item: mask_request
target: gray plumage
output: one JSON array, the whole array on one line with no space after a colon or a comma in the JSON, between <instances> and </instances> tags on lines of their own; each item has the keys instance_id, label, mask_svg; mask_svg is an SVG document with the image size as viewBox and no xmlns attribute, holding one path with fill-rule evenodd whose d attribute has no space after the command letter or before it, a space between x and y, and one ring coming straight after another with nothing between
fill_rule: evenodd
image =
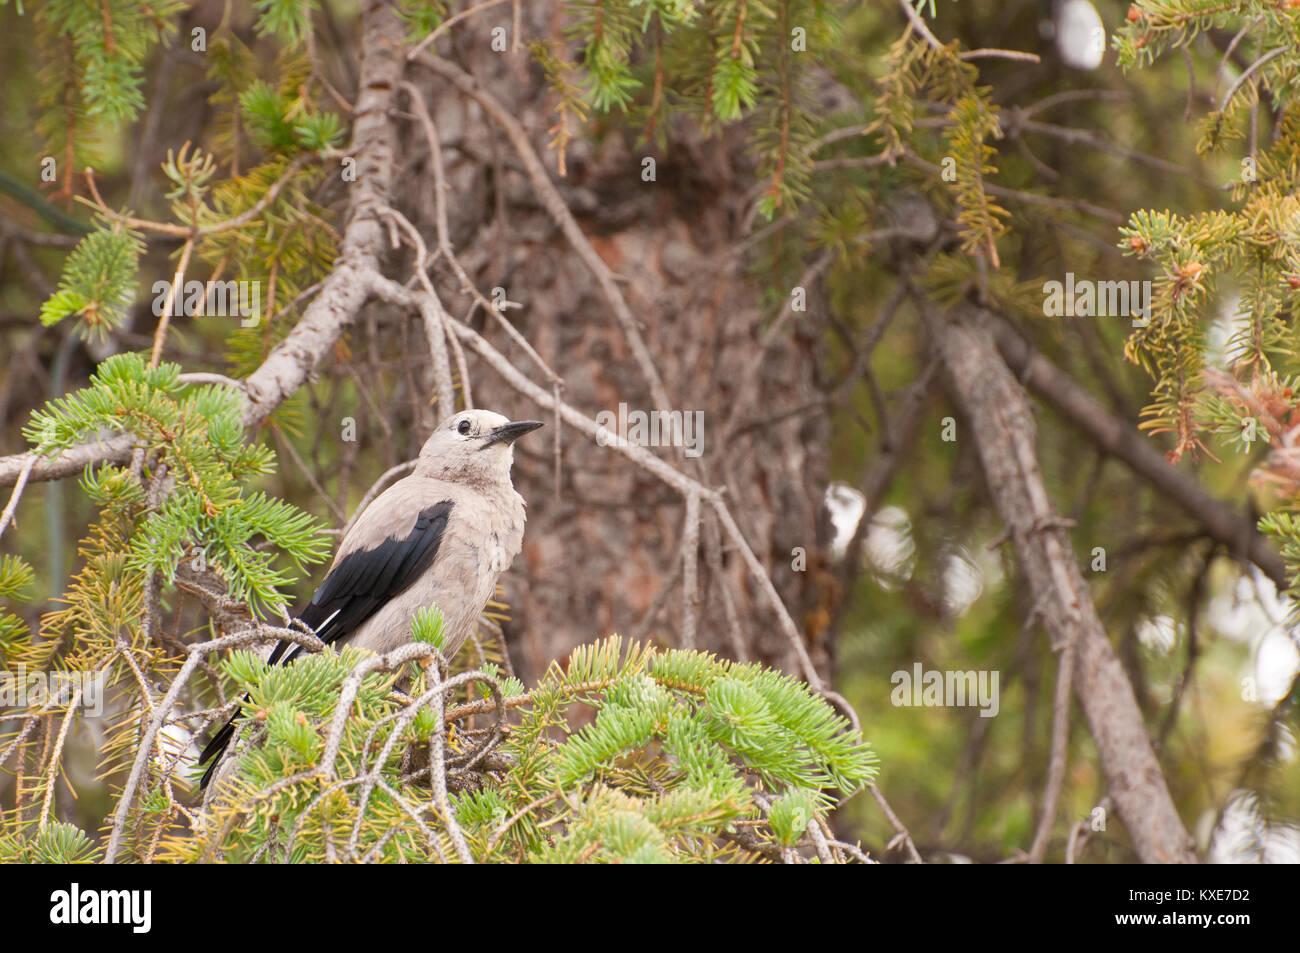
<instances>
[{"instance_id":1,"label":"gray plumage","mask_svg":"<svg viewBox=\"0 0 1300 953\"><path fill-rule=\"evenodd\" d=\"M385 490L359 517L342 542L324 583L302 616L324 641L351 645L380 653L410 641L410 626L418 608L437 604L445 616L445 654L452 657L466 640L495 588L497 579L521 550L526 508L510 479L514 439L542 424L531 421L513 423L499 414L481 410L459 413L441 424L422 448L414 473Z\"/></svg>"},{"instance_id":2,"label":"gray plumage","mask_svg":"<svg viewBox=\"0 0 1300 953\"><path fill-rule=\"evenodd\" d=\"M327 576L299 617L327 644L350 645L382 654L411 640L411 624L419 608L437 604L445 618L444 654L450 659L469 637L498 580L522 548L526 505L511 483L514 439L543 425L536 421L513 422L488 410L467 410L443 421L424 444L413 472L380 495L362 512L341 542ZM199 756L202 764L222 751L232 736L238 712ZM268 662L293 661L302 648L282 642L271 652ZM206 785L216 764L214 760L203 780Z\"/></svg>"}]
</instances>

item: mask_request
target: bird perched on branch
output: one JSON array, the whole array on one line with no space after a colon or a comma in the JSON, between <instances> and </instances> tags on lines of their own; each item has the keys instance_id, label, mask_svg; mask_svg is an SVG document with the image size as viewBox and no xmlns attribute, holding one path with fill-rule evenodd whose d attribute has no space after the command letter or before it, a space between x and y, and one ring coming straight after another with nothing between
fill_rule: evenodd
<instances>
[{"instance_id":1,"label":"bird perched on branch","mask_svg":"<svg viewBox=\"0 0 1300 953\"><path fill-rule=\"evenodd\" d=\"M365 509L343 539L326 578L299 616L325 644L350 645L382 654L411 640L411 624L419 608L437 604L444 617L444 654L451 659L467 638L495 588L496 580L521 550L526 505L511 483L514 440L543 425L537 421L512 421L487 410L466 410L443 421L424 444L412 474L387 489ZM200 785L206 787L234 733L239 710L203 750L198 763L211 762ZM282 640L272 651L268 663L290 663L303 648Z\"/></svg>"}]
</instances>

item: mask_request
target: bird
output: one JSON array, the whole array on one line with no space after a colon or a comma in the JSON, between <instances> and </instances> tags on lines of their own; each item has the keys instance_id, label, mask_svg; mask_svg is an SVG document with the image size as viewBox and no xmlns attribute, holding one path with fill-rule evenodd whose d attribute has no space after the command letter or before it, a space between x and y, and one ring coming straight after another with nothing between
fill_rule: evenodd
<instances>
[{"instance_id":1,"label":"bird","mask_svg":"<svg viewBox=\"0 0 1300 953\"><path fill-rule=\"evenodd\" d=\"M341 542L327 575L298 617L326 645L348 645L382 654L412 640L411 624L420 608L435 604L444 616L444 654L450 660L469 636L496 587L497 580L521 550L526 515L525 502L512 485L513 446L518 438L544 425L536 420L513 421L493 411L468 409L441 422L422 447L412 473L383 492L357 516ZM206 788L234 734L241 713L239 708L204 748L197 764L209 763L199 787ZM290 664L304 650L302 645L280 640L267 658L268 664Z\"/></svg>"}]
</instances>

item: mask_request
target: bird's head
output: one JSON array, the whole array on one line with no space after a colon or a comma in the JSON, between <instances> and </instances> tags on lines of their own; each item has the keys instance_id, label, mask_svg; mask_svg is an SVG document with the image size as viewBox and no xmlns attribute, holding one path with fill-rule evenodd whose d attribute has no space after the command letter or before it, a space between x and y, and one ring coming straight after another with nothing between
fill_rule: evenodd
<instances>
[{"instance_id":1,"label":"bird's head","mask_svg":"<svg viewBox=\"0 0 1300 953\"><path fill-rule=\"evenodd\" d=\"M513 443L519 437L542 426L542 422L530 420L512 422L502 415L486 410L477 409L463 411L443 420L428 439L421 450L415 474L461 483L508 483L513 459Z\"/></svg>"}]
</instances>

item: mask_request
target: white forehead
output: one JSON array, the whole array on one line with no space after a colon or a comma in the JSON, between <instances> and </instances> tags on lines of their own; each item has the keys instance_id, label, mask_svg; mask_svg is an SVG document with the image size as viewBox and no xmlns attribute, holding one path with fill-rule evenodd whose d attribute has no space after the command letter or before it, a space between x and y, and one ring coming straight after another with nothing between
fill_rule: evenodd
<instances>
[{"instance_id":1,"label":"white forehead","mask_svg":"<svg viewBox=\"0 0 1300 953\"><path fill-rule=\"evenodd\" d=\"M462 420L468 420L478 432L483 432L489 431L510 422L508 418L500 414L488 410L474 409L461 412L444 421L439 429L455 429Z\"/></svg>"}]
</instances>

